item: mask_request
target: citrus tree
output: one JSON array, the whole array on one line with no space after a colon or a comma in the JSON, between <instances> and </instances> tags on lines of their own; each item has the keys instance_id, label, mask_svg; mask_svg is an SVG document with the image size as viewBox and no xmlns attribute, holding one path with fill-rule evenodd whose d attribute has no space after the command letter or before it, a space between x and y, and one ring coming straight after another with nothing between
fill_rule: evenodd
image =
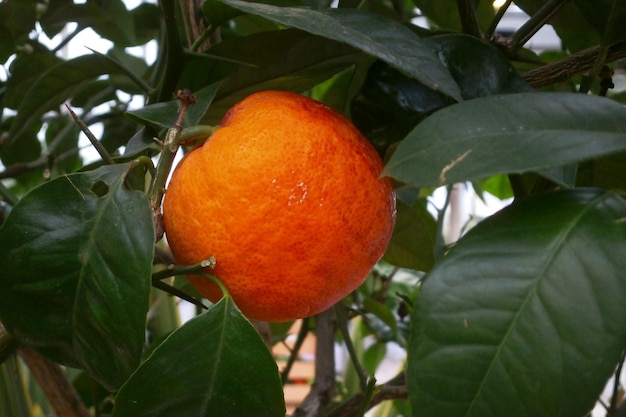
<instances>
[{"instance_id":1,"label":"citrus tree","mask_svg":"<svg viewBox=\"0 0 626 417\"><path fill-rule=\"evenodd\" d=\"M123 1L7 0L0 3L0 159L1 226L0 231L0 416L40 416L50 412L60 416L284 416L283 388L303 340L312 333L317 339L315 373L308 395L292 414L296 416L360 416L376 405L378 416L586 416L606 388L606 416L626 416L620 381L626 343L626 120L622 58L626 56L626 3L619 0L521 0L514 2L531 17L512 33L498 32L498 23L513 4L508 0L497 9L487 0L374 0L160 1L128 6ZM287 364L278 368L269 348L285 339L293 323L252 321L239 311L237 300L212 272L221 259L210 254L193 266L175 262L164 237L161 202L177 156L210 139L227 110L254 92L285 89L320 101L352 121L386 163L379 177L394 180L396 225L384 255L357 289L323 312L303 319ZM480 196L491 194L507 202L504 209L481 220L454 242L443 237L451 198L434 201L434 190L452 190L455 183L474 188ZM106 52L86 48L76 57L65 56L65 45L88 29L109 42ZM406 352L406 364L388 381L375 378L390 342ZM539 29L550 24L561 41L560 50L538 53L525 46ZM223 297L211 304L187 282L185 275L200 275L221 287ZM315 230L316 218L303 211L297 220L316 232L309 239L329 243L350 238L329 227ZM339 194L338 205L372 197L358 181ZM350 171L358 155L347 156L332 164L346 164L338 172L320 164L319 178ZM195 305L197 314L181 325L176 303L181 298ZM336 371L334 345L344 346L350 358L342 374ZM150 43L157 51L155 60L136 57L129 48ZM355 211L345 218L369 227L377 223ZM242 263L259 256L254 245L242 252L234 241ZM87 137L99 157L85 160L82 138ZM267 285L300 290L289 278ZM359 253L343 260L349 269L361 264ZM291 258L278 252L272 260L277 266ZM270 240L257 247L286 248ZM193 246L198 235L183 235ZM202 227L222 227L218 220ZM319 159L334 154L325 148Z\"/></svg>"}]
</instances>

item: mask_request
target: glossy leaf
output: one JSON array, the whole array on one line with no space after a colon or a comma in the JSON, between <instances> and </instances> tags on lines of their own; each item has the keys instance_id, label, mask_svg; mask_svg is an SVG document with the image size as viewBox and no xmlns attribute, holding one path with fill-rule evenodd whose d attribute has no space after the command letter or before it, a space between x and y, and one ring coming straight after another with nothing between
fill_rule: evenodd
<instances>
[{"instance_id":1,"label":"glossy leaf","mask_svg":"<svg viewBox=\"0 0 626 417\"><path fill-rule=\"evenodd\" d=\"M468 101L447 107L433 114L417 126L400 144L386 166L384 173L402 181L418 186L437 185L488 177L495 174L533 171L626 150L626 109L613 101L599 97L564 93L520 93L487 97Z\"/></svg>"},{"instance_id":2,"label":"glossy leaf","mask_svg":"<svg viewBox=\"0 0 626 417\"><path fill-rule=\"evenodd\" d=\"M115 401L114 417L179 417L221 416L226 417L252 416L259 417L281 417L285 415L285 409L282 388L276 364L264 343L252 325L240 312L230 297L226 296L206 312L192 319L171 334L136 371L120 390Z\"/></svg>"},{"instance_id":3,"label":"glossy leaf","mask_svg":"<svg viewBox=\"0 0 626 417\"><path fill-rule=\"evenodd\" d=\"M5 146L9 148L18 141L31 124L40 119L43 114L61 104L80 88L82 82L93 79L105 74L122 73L121 69L108 58L98 55L86 55L67 61L61 62L41 74L23 94L24 98L17 109L18 112L11 129L9 139Z\"/></svg>"},{"instance_id":4,"label":"glossy leaf","mask_svg":"<svg viewBox=\"0 0 626 417\"><path fill-rule=\"evenodd\" d=\"M514 415L520 417L582 416L590 410L618 362L626 340L626 304L622 302L626 289L624 273L626 269L626 201L618 195L595 189L578 189L550 193L521 200L481 223L463 237L437 267L424 279L412 318L413 327L410 339L407 379L414 415L426 417L473 417Z\"/></svg>"},{"instance_id":5,"label":"glossy leaf","mask_svg":"<svg viewBox=\"0 0 626 417\"><path fill-rule=\"evenodd\" d=\"M123 183L129 169L128 164L101 167L94 171L72 174L56 178L31 191L15 206L0 231L0 263L4 267L0 279L0 317L7 330L23 343L36 349L57 362L85 369L108 389L115 390L137 366L143 349L145 322L147 312L154 239L154 230L149 203L143 193L126 189Z\"/></svg>"},{"instance_id":6,"label":"glossy leaf","mask_svg":"<svg viewBox=\"0 0 626 417\"><path fill-rule=\"evenodd\" d=\"M280 23L348 44L388 63L409 76L413 77L435 91L439 91L457 101L461 100L458 87L442 65L437 57L414 32L396 21L374 14L352 9L330 9L322 11L298 7L279 7L266 4L248 2L239 0L221 0L226 4L246 12L255 14Z\"/></svg>"},{"instance_id":7,"label":"glossy leaf","mask_svg":"<svg viewBox=\"0 0 626 417\"><path fill-rule=\"evenodd\" d=\"M436 229L435 221L425 208L420 205L412 207L398 200L397 205L397 216L394 231L390 242L383 259L392 264L400 267L413 269L423 271L429 271L432 267L434 263L434 249Z\"/></svg>"},{"instance_id":8,"label":"glossy leaf","mask_svg":"<svg viewBox=\"0 0 626 417\"><path fill-rule=\"evenodd\" d=\"M395 134L403 124L411 123L404 136L415 126L417 122L433 112L448 105L452 104L451 100L439 92L431 90L416 80L403 74L385 63L378 62L370 67L367 77L359 95L353 104L354 108L353 113L355 123L372 139L371 131L375 132L376 137L384 138L391 142L396 142ZM506 57L495 48L475 38L460 34L446 34L428 37L424 41L439 58L460 88L460 92L464 100L498 94L530 91L531 89Z\"/></svg>"}]
</instances>

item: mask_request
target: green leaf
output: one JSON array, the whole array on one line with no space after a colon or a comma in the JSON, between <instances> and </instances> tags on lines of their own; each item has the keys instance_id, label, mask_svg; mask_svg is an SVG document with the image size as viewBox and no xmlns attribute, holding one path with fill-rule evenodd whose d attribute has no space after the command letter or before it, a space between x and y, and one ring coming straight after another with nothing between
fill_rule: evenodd
<instances>
[{"instance_id":1,"label":"green leaf","mask_svg":"<svg viewBox=\"0 0 626 417\"><path fill-rule=\"evenodd\" d=\"M269 351L252 325L240 312L229 296L225 296L206 312L192 319L171 334L136 371L120 390L115 401L114 416L188 417L212 416L231 417L249 416L262 417L283 417L285 413L283 394L277 366Z\"/></svg>"},{"instance_id":2,"label":"green leaf","mask_svg":"<svg viewBox=\"0 0 626 417\"><path fill-rule=\"evenodd\" d=\"M626 24L626 3L622 0L611 0L611 8L607 20L602 41L603 46L610 46L616 43L626 40L626 35L623 29Z\"/></svg>"},{"instance_id":3,"label":"green leaf","mask_svg":"<svg viewBox=\"0 0 626 417\"><path fill-rule=\"evenodd\" d=\"M330 9L322 11L299 7L279 7L266 4L248 2L239 0L221 0L226 4L249 13L255 14L277 22L328 38L346 43L388 63L409 76L413 77L435 91L439 91L457 101L462 101L459 88L442 65L438 58L416 34L400 23L382 16L354 9Z\"/></svg>"},{"instance_id":4,"label":"green leaf","mask_svg":"<svg viewBox=\"0 0 626 417\"><path fill-rule=\"evenodd\" d=\"M0 317L7 330L23 343L36 349L57 362L84 369L110 390L116 390L137 366L143 349L154 241L154 229L148 200L143 193L126 189L124 181L129 169L128 163L101 167L94 171L72 174L56 178L31 191L14 207L0 231L0 263L4 267L0 279Z\"/></svg>"},{"instance_id":5,"label":"green leaf","mask_svg":"<svg viewBox=\"0 0 626 417\"><path fill-rule=\"evenodd\" d=\"M385 168L384 174L417 186L439 185L487 177L498 174L528 172L626 150L626 108L608 99L580 94L556 93L519 93L515 94L493 96L467 101L444 108L424 120L401 142Z\"/></svg>"},{"instance_id":6,"label":"green leaf","mask_svg":"<svg viewBox=\"0 0 626 417\"><path fill-rule=\"evenodd\" d=\"M220 80L224 80L209 111L201 121L206 124L217 124L227 110L250 94L260 90L277 89L301 92L309 89L351 66L360 65L369 58L361 52L345 44L294 29L261 32L254 35L226 40L210 49L210 53L220 61L204 59L190 61L183 71L182 82L186 85L202 85ZM204 74L209 78L204 80L197 74ZM273 45L269 50L266 45Z\"/></svg>"},{"instance_id":7,"label":"green leaf","mask_svg":"<svg viewBox=\"0 0 626 417\"><path fill-rule=\"evenodd\" d=\"M436 222L424 207L418 204L414 208L400 201L397 201L397 214L395 228L390 242L383 258L387 262L400 267L413 269L421 271L429 271L434 264L434 248L436 229Z\"/></svg>"},{"instance_id":8,"label":"green leaf","mask_svg":"<svg viewBox=\"0 0 626 417\"><path fill-rule=\"evenodd\" d=\"M524 417L583 416L591 409L618 362L626 340L626 281L624 274L626 267L626 201L618 195L595 189L575 189L534 196L518 202L479 224L461 239L437 267L424 279L412 318L413 327L410 339L407 378L411 402L416 416L433 417L515 416Z\"/></svg>"},{"instance_id":9,"label":"green leaf","mask_svg":"<svg viewBox=\"0 0 626 417\"><path fill-rule=\"evenodd\" d=\"M137 44L135 37L135 31L133 15L128 11L123 0L108 0L104 2L86 2L83 4L75 4L72 2L65 2L61 5L51 9L50 13L44 14L42 21L42 26L46 32L51 35L68 22L76 22L81 27L88 27L92 29L99 35L111 41L119 47L133 46Z\"/></svg>"},{"instance_id":10,"label":"green leaf","mask_svg":"<svg viewBox=\"0 0 626 417\"><path fill-rule=\"evenodd\" d=\"M427 17L432 24L441 29L448 31L460 32L462 28L459 11L458 1L452 0L439 0L435 1L429 0L413 0L414 5L419 9L423 16ZM477 6L477 16L482 30L486 30L494 16L494 9L491 1L485 0L474 2Z\"/></svg>"},{"instance_id":11,"label":"green leaf","mask_svg":"<svg viewBox=\"0 0 626 417\"><path fill-rule=\"evenodd\" d=\"M125 113L129 118L137 122L156 129L163 128L169 129L174 126L177 120L180 107L180 100L171 100L169 101L146 106L140 109L129 111ZM183 127L187 127L197 125L210 106L221 83L219 83L209 85L194 93L197 103L189 107L183 122Z\"/></svg>"},{"instance_id":12,"label":"green leaf","mask_svg":"<svg viewBox=\"0 0 626 417\"><path fill-rule=\"evenodd\" d=\"M10 131L9 139L5 145L8 149L19 141L29 126L39 120L44 113L58 106L69 98L81 87L82 83L106 74L121 73L121 68L106 57L99 55L85 55L77 58L59 63L41 74L23 94L23 98L17 110L17 114Z\"/></svg>"},{"instance_id":13,"label":"green leaf","mask_svg":"<svg viewBox=\"0 0 626 417\"><path fill-rule=\"evenodd\" d=\"M353 119L359 128L366 133L369 139L380 143L383 138L387 144L401 140L396 138L397 134L406 125L403 137L423 118L437 110L451 104L451 100L440 93L429 89L414 79L406 76L388 65L379 61L371 66L359 95L353 103ZM530 91L531 89L505 56L497 49L473 37L457 34L428 36L424 41L438 57L459 86L463 100L498 94Z\"/></svg>"}]
</instances>

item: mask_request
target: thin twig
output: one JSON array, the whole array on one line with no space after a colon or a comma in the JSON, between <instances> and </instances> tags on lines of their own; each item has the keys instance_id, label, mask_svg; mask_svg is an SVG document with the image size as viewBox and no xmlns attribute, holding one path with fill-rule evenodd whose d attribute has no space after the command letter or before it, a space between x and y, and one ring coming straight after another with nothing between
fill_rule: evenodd
<instances>
[{"instance_id":1,"label":"thin twig","mask_svg":"<svg viewBox=\"0 0 626 417\"><path fill-rule=\"evenodd\" d=\"M101 143L89 129L88 127L76 113L72 110L70 106L66 102L65 106L74 120L81 129L82 131L87 137L92 145L96 150L102 159L106 164L111 165L115 164L115 162L108 152Z\"/></svg>"},{"instance_id":2,"label":"thin twig","mask_svg":"<svg viewBox=\"0 0 626 417\"><path fill-rule=\"evenodd\" d=\"M307 317L302 320L300 327L293 349L291 349L289 357L286 362L285 366L281 372L281 379L283 386L288 382L289 374L294 364L298 358L300 350L304 342L310 331L310 318Z\"/></svg>"},{"instance_id":3,"label":"thin twig","mask_svg":"<svg viewBox=\"0 0 626 417\"><path fill-rule=\"evenodd\" d=\"M510 6L513 0L506 0L504 4L499 8L494 18L486 32L484 36L488 39L491 38L494 34L496 30L498 25L504 16L506 12Z\"/></svg>"},{"instance_id":4,"label":"thin twig","mask_svg":"<svg viewBox=\"0 0 626 417\"><path fill-rule=\"evenodd\" d=\"M513 33L507 42L508 48L513 52L518 50L538 31L570 0L549 0L532 16L519 28Z\"/></svg>"},{"instance_id":5,"label":"thin twig","mask_svg":"<svg viewBox=\"0 0 626 417\"><path fill-rule=\"evenodd\" d=\"M368 379L369 377L367 372L360 362L353 343L348 327L348 316L345 305L340 302L335 305L335 310L339 329L342 335L351 360L358 376L361 390L365 390L368 384Z\"/></svg>"}]
</instances>

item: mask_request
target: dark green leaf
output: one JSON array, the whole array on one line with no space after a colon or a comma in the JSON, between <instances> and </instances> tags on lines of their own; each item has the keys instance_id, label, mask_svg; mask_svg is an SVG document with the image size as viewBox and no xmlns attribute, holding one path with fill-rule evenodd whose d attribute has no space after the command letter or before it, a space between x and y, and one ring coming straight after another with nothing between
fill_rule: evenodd
<instances>
[{"instance_id":1,"label":"dark green leaf","mask_svg":"<svg viewBox=\"0 0 626 417\"><path fill-rule=\"evenodd\" d=\"M224 3L246 12L255 14L286 25L348 44L388 63L404 73L418 80L433 90L441 92L457 101L461 101L459 89L437 57L414 32L396 21L374 14L352 9L330 9L322 11L298 7L281 7L238 0L222 0Z\"/></svg>"},{"instance_id":2,"label":"dark green leaf","mask_svg":"<svg viewBox=\"0 0 626 417\"><path fill-rule=\"evenodd\" d=\"M136 44L140 45L149 42L150 40L157 39L160 28L161 18L159 7L155 4L144 2L131 11L134 23Z\"/></svg>"},{"instance_id":3,"label":"dark green leaf","mask_svg":"<svg viewBox=\"0 0 626 417\"><path fill-rule=\"evenodd\" d=\"M12 38L18 42L25 42L29 33L35 29L35 25L38 15L41 11L41 6L37 0L24 0L20 1L7 1L0 3L0 16L1 26L10 34Z\"/></svg>"},{"instance_id":4,"label":"dark green leaf","mask_svg":"<svg viewBox=\"0 0 626 417\"><path fill-rule=\"evenodd\" d=\"M3 99L6 106L13 109L17 109L24 100L29 100L25 94L45 70L63 62L62 60L49 51L39 49L31 54L20 54L11 64L10 68L11 76L7 81L7 88Z\"/></svg>"},{"instance_id":5,"label":"dark green leaf","mask_svg":"<svg viewBox=\"0 0 626 417\"><path fill-rule=\"evenodd\" d=\"M7 329L22 342L38 350L58 362L85 369L108 389L115 390L137 366L143 349L145 322L147 312L154 239L154 229L148 201L143 193L126 189L123 183L130 165L122 164L102 167L97 170L58 177L31 191L15 206L0 231L0 264L4 266L0 281L0 316Z\"/></svg>"},{"instance_id":6,"label":"dark green leaf","mask_svg":"<svg viewBox=\"0 0 626 417\"><path fill-rule=\"evenodd\" d=\"M424 207L418 204L412 207L398 200L396 223L392 237L383 259L392 264L404 268L409 268L422 271L429 271L432 267L434 263L434 249L436 222Z\"/></svg>"},{"instance_id":7,"label":"dark green leaf","mask_svg":"<svg viewBox=\"0 0 626 417\"><path fill-rule=\"evenodd\" d=\"M17 115L11 129L9 139L5 145L8 148L18 141L28 127L42 116L45 112L58 106L70 97L80 87L83 82L96 78L102 75L122 72L121 68L113 63L110 59L101 55L86 55L67 61L61 62L43 73L34 81L30 87L23 92L24 98L19 105Z\"/></svg>"},{"instance_id":8,"label":"dark green leaf","mask_svg":"<svg viewBox=\"0 0 626 417\"><path fill-rule=\"evenodd\" d=\"M430 22L440 29L449 30L460 32L462 28L460 18L458 4L457 0L413 0L413 2L419 9L423 15L428 18ZM477 6L477 16L482 30L486 30L494 15L494 11L492 1L485 0L474 2Z\"/></svg>"},{"instance_id":9,"label":"dark green leaf","mask_svg":"<svg viewBox=\"0 0 626 417\"><path fill-rule=\"evenodd\" d=\"M462 98L466 100L492 95L507 93L527 92L532 90L508 59L496 48L474 37L460 34L448 34L428 37L425 42L440 59L461 89Z\"/></svg>"},{"instance_id":10,"label":"dark green leaf","mask_svg":"<svg viewBox=\"0 0 626 417\"><path fill-rule=\"evenodd\" d=\"M451 100L439 92L429 89L414 79L404 75L383 62L378 62L371 66L361 92L353 103L353 114L355 123L375 142L379 142L379 138L388 138L389 142L394 141L397 131L404 126L409 128L403 136L422 119L436 110L451 104ZM431 36L424 41L438 56L460 88L462 97L466 100L491 95L516 92L523 92L532 90L501 52L486 43L466 35L451 34Z\"/></svg>"},{"instance_id":11,"label":"dark green leaf","mask_svg":"<svg viewBox=\"0 0 626 417\"><path fill-rule=\"evenodd\" d=\"M206 312L192 319L171 334L136 371L120 390L117 396L113 416L118 417L202 417L206 416L237 417L246 416L265 417L284 417L285 411L282 388L276 363L256 330L237 308L230 297L226 296Z\"/></svg>"},{"instance_id":12,"label":"dark green leaf","mask_svg":"<svg viewBox=\"0 0 626 417\"><path fill-rule=\"evenodd\" d=\"M216 98L202 122L206 124L217 124L228 109L248 95L259 90L278 89L299 92L309 89L339 72L355 65L360 65L369 58L364 54L347 45L294 29L265 32L254 35L225 41L210 49L211 54L222 59L222 61L204 59L191 61L184 69L183 82L188 85L193 82L202 84L216 80L224 80ZM208 79L203 81L199 74L205 75ZM273 45L269 50L266 45Z\"/></svg>"},{"instance_id":13,"label":"dark green leaf","mask_svg":"<svg viewBox=\"0 0 626 417\"><path fill-rule=\"evenodd\" d=\"M611 0L611 7L603 35L602 44L607 47L619 42L626 40L626 35L624 28L626 25L626 3L622 0Z\"/></svg>"},{"instance_id":14,"label":"dark green leaf","mask_svg":"<svg viewBox=\"0 0 626 417\"><path fill-rule=\"evenodd\" d=\"M417 126L400 144L385 168L384 173L405 182L418 186L437 185L488 177L496 174L532 171L626 150L626 108L608 99L580 94L556 93L520 93L481 98L449 106L433 114Z\"/></svg>"},{"instance_id":15,"label":"dark green leaf","mask_svg":"<svg viewBox=\"0 0 626 417\"><path fill-rule=\"evenodd\" d=\"M578 186L592 186L606 189L626 191L626 153L621 153L608 156L581 163L578 172Z\"/></svg>"},{"instance_id":16,"label":"dark green leaf","mask_svg":"<svg viewBox=\"0 0 626 417\"><path fill-rule=\"evenodd\" d=\"M518 202L481 223L464 236L423 283L412 318L413 327L410 339L407 380L414 413L426 417L462 417L509 416L526 417L583 416L590 410L618 362L626 340L626 281L624 274L626 267L626 201L617 195L594 189L576 189L535 196Z\"/></svg>"},{"instance_id":17,"label":"dark green leaf","mask_svg":"<svg viewBox=\"0 0 626 417\"><path fill-rule=\"evenodd\" d=\"M54 7L50 12L45 14L42 20L42 25L47 32L53 33L57 31L59 27L68 22L75 22L81 27L88 27L94 30L98 35L110 40L118 46L132 46L136 45L134 22L133 16L127 9L123 0L108 0L104 2L86 2L83 4L76 4L69 2Z\"/></svg>"}]
</instances>

